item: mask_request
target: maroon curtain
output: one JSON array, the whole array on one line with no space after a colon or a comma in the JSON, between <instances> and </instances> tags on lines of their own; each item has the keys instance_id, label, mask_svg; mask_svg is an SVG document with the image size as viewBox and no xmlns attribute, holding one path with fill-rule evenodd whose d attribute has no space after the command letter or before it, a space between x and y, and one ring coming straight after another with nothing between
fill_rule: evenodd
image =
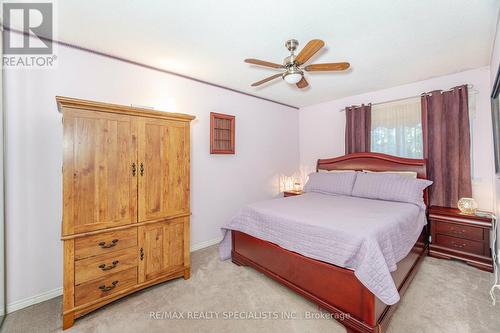
<instances>
[{"instance_id":1,"label":"maroon curtain","mask_svg":"<svg viewBox=\"0 0 500 333\"><path fill-rule=\"evenodd\" d=\"M421 96L424 140L424 156L428 162L428 178L434 182L429 191L431 205L450 207L457 207L457 200L462 197L471 197L472 193L471 179L470 136L467 84L454 88L450 91L435 91Z\"/></svg>"},{"instance_id":2,"label":"maroon curtain","mask_svg":"<svg viewBox=\"0 0 500 333\"><path fill-rule=\"evenodd\" d=\"M345 108L346 117L345 144L345 153L348 154L358 152L369 152L371 143L371 104L367 105L364 104L359 107L354 106Z\"/></svg>"}]
</instances>

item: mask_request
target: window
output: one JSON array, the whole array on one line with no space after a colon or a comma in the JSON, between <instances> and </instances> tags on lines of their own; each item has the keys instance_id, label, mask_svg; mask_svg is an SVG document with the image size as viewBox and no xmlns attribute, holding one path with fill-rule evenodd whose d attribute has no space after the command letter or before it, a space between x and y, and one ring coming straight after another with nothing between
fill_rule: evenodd
<instances>
[{"instance_id":1,"label":"window","mask_svg":"<svg viewBox=\"0 0 500 333\"><path fill-rule=\"evenodd\" d=\"M373 105L371 113L371 151L402 157L419 159L423 158L423 140L420 97L415 97L397 101ZM469 90L468 99L469 120L470 124L471 160L471 174L474 180L475 171L474 162L474 130L476 118L476 96L478 92L474 90Z\"/></svg>"},{"instance_id":2,"label":"window","mask_svg":"<svg viewBox=\"0 0 500 333\"><path fill-rule=\"evenodd\" d=\"M235 154L235 116L228 115L215 113L212 112L210 115L210 154Z\"/></svg>"},{"instance_id":3,"label":"window","mask_svg":"<svg viewBox=\"0 0 500 333\"><path fill-rule=\"evenodd\" d=\"M421 107L420 97L385 103L372 106L371 133L371 151L409 158L423 158L423 141L422 130Z\"/></svg>"}]
</instances>

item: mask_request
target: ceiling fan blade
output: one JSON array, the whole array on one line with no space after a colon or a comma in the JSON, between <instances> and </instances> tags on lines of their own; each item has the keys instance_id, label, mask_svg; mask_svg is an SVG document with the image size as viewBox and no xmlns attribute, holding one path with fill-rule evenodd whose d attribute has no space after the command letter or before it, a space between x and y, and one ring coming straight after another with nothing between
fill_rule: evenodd
<instances>
[{"instance_id":1,"label":"ceiling fan blade","mask_svg":"<svg viewBox=\"0 0 500 333\"><path fill-rule=\"evenodd\" d=\"M307 87L309 85L307 81L303 76L302 78L297 84L296 82L297 87L302 89L303 88Z\"/></svg>"},{"instance_id":2,"label":"ceiling fan blade","mask_svg":"<svg viewBox=\"0 0 500 333\"><path fill-rule=\"evenodd\" d=\"M317 52L324 46L324 42L322 40L316 39L312 39L314 40L309 41L296 57L295 62L299 65L303 64L304 63L308 60Z\"/></svg>"},{"instance_id":3,"label":"ceiling fan blade","mask_svg":"<svg viewBox=\"0 0 500 333\"><path fill-rule=\"evenodd\" d=\"M252 84L251 86L258 86L262 84L277 78L282 76L282 74L276 74L272 76L271 76L259 81Z\"/></svg>"},{"instance_id":4,"label":"ceiling fan blade","mask_svg":"<svg viewBox=\"0 0 500 333\"><path fill-rule=\"evenodd\" d=\"M278 64L265 61L251 58L252 59L245 59L244 62L257 65L274 68L284 68L284 66Z\"/></svg>"},{"instance_id":5,"label":"ceiling fan blade","mask_svg":"<svg viewBox=\"0 0 500 333\"><path fill-rule=\"evenodd\" d=\"M331 63L315 64L309 65L304 68L307 71L340 71L348 69L351 65L347 62L341 62L337 63Z\"/></svg>"}]
</instances>

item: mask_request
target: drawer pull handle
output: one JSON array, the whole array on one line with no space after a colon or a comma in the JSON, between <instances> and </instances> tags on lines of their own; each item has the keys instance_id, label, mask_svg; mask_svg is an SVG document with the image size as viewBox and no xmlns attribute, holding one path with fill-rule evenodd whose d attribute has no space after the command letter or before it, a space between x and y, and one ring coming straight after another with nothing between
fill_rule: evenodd
<instances>
[{"instance_id":1,"label":"drawer pull handle","mask_svg":"<svg viewBox=\"0 0 500 333\"><path fill-rule=\"evenodd\" d=\"M98 266L102 271L106 271L110 270L114 268L118 265L119 261L117 260L116 260L112 262L112 265L107 266L106 264L102 264Z\"/></svg>"},{"instance_id":2,"label":"drawer pull handle","mask_svg":"<svg viewBox=\"0 0 500 333\"><path fill-rule=\"evenodd\" d=\"M463 244L457 244L459 243L452 242L452 246L456 247L457 248L462 248L466 247L466 244L462 243Z\"/></svg>"},{"instance_id":3,"label":"drawer pull handle","mask_svg":"<svg viewBox=\"0 0 500 333\"><path fill-rule=\"evenodd\" d=\"M465 230L463 229L459 230L452 228L451 231L452 233L459 234L464 234L465 232Z\"/></svg>"},{"instance_id":4,"label":"drawer pull handle","mask_svg":"<svg viewBox=\"0 0 500 333\"><path fill-rule=\"evenodd\" d=\"M97 244L102 248L109 248L113 247L117 244L119 240L117 239L113 239L111 243L110 244L106 244L106 242L102 241Z\"/></svg>"},{"instance_id":5,"label":"drawer pull handle","mask_svg":"<svg viewBox=\"0 0 500 333\"><path fill-rule=\"evenodd\" d=\"M115 288L119 281L117 280L112 282L111 286L106 287L105 285L100 285L99 288L101 291L106 292L107 292Z\"/></svg>"}]
</instances>

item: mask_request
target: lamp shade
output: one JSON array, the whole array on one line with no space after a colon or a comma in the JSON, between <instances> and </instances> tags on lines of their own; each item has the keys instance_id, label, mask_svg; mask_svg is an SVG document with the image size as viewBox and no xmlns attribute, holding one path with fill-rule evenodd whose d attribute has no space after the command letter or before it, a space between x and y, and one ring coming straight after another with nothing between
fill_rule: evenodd
<instances>
[{"instance_id":1,"label":"lamp shade","mask_svg":"<svg viewBox=\"0 0 500 333\"><path fill-rule=\"evenodd\" d=\"M302 78L302 74L300 73L289 73L284 76L284 80L288 83L291 84L295 84L299 82Z\"/></svg>"},{"instance_id":2,"label":"lamp shade","mask_svg":"<svg viewBox=\"0 0 500 333\"><path fill-rule=\"evenodd\" d=\"M457 204L459 210L464 214L471 215L475 214L478 206L476 201L472 198L469 198L465 197L460 199L459 200Z\"/></svg>"}]
</instances>

